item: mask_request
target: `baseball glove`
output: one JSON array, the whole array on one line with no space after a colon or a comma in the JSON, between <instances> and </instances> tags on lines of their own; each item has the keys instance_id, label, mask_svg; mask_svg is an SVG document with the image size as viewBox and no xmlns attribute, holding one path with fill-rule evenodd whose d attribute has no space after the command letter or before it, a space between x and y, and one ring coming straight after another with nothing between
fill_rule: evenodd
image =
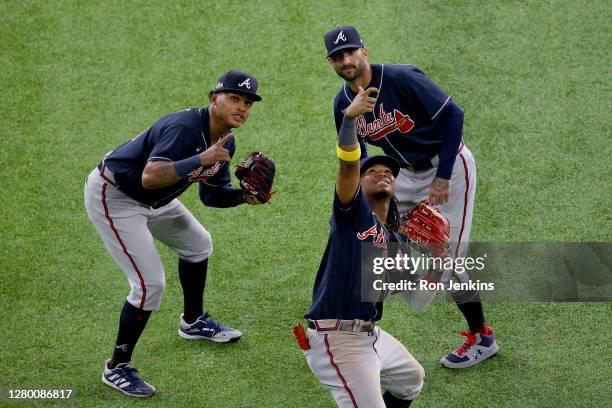
<instances>
[{"instance_id":1,"label":"baseball glove","mask_svg":"<svg viewBox=\"0 0 612 408\"><path fill-rule=\"evenodd\" d=\"M236 167L235 175L240 182L240 187L244 192L252 197L258 202L263 204L268 202L273 194L272 190L272 186L275 174L275 165L271 158L260 152L254 151L246 156L242 163Z\"/></svg>"},{"instance_id":2,"label":"baseball glove","mask_svg":"<svg viewBox=\"0 0 612 408\"><path fill-rule=\"evenodd\" d=\"M434 208L425 200L423 200L401 218L399 230L402 234L406 235L412 246L423 253L427 253L437 257L447 258L450 254L450 223L439 211Z\"/></svg>"}]
</instances>

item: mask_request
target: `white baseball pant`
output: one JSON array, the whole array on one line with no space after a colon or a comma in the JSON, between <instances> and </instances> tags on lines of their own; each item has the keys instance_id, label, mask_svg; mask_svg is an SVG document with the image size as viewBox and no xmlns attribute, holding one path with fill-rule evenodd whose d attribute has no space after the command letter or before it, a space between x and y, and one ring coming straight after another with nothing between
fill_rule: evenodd
<instances>
[{"instance_id":1,"label":"white baseball pant","mask_svg":"<svg viewBox=\"0 0 612 408\"><path fill-rule=\"evenodd\" d=\"M154 245L153 238L157 239L177 252L183 260L194 263L204 261L213 251L211 235L187 209L181 202L176 199L162 207L154 209L131 198L114 186L115 182L112 173L105 168L103 177L96 167L87 178L84 191L85 206L89 218L96 228L113 260L123 271L131 288L127 301L134 306L144 310L155 311L159 309L165 284L165 273L160 257Z\"/></svg>"},{"instance_id":2,"label":"white baseball pant","mask_svg":"<svg viewBox=\"0 0 612 408\"><path fill-rule=\"evenodd\" d=\"M375 327L372 334L341 331L322 332L309 329L307 335L311 348L303 353L311 370L323 385L329 389L338 406L342 408L347 407L384 408L385 404L380 389L390 392L399 399L412 400L421 392L424 379L424 369L399 341L379 327Z\"/></svg>"},{"instance_id":3,"label":"white baseball pant","mask_svg":"<svg viewBox=\"0 0 612 408\"><path fill-rule=\"evenodd\" d=\"M477 178L475 160L470 150L462 144L457 154L451 178L451 191L449 201L445 204L436 206L450 222L451 232L451 256L456 257L465 257L467 253L472 222ZM396 197L398 201L398 209L401 216L416 205L420 201L428 198L428 189L437 171L438 155L432 158L433 168L423 172L415 173L402 168L396 180ZM463 272L461 278L467 280L467 274Z\"/></svg>"}]
</instances>

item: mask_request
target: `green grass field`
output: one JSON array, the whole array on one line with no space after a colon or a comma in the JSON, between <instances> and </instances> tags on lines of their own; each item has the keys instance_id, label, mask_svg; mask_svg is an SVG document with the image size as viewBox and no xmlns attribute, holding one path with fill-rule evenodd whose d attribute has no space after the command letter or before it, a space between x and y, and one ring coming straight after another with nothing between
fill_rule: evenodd
<instances>
[{"instance_id":1,"label":"green grass field","mask_svg":"<svg viewBox=\"0 0 612 408\"><path fill-rule=\"evenodd\" d=\"M472 240L486 242L515 241L612 242L612 180L610 175L612 11L609 1L470 1L309 2L273 1L233 2L143 1L5 1L0 1L0 209L0 250L2 329L0 356L0 405L19 406L6 400L6 389L75 389L72 399L55 402L78 406L333 407L333 399L311 373L290 332L309 305L312 283L326 241L336 167L332 100L342 82L326 64L322 36L336 25L353 24L361 31L372 63L413 63L449 93L465 110L464 139L476 156L479 176ZM83 181L101 156L169 112L206 104L206 96L220 74L234 67L256 75L264 101L256 106L247 124L235 132L238 149L234 163L255 148L270 154L278 164L277 192L270 206L212 209L201 206L194 187L181 198L213 236L215 251L210 260L205 304L216 318L242 330L245 338L231 346L182 341L176 333L182 298L174 253L159 245L167 274L167 287L160 312L153 315L134 355L134 363L159 391L152 399L137 402L109 389L99 381L103 364L113 347L119 313L129 285L107 253L83 209ZM521 303L508 300L485 304L485 311L498 336L501 352L489 362L461 372L440 368L438 358L459 344L464 322L454 304L436 301L426 313L416 314L399 302L391 302L380 325L405 344L426 369L426 384L414 407L588 407L611 406L611 303Z\"/></svg>"}]
</instances>

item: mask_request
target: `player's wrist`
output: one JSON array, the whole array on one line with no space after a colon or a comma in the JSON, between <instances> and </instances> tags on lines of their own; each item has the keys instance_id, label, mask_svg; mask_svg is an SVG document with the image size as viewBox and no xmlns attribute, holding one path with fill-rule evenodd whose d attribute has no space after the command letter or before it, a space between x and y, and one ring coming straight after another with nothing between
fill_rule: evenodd
<instances>
[{"instance_id":1,"label":"player's wrist","mask_svg":"<svg viewBox=\"0 0 612 408\"><path fill-rule=\"evenodd\" d=\"M345 150L341 148L339 144L338 144L336 148L336 152L339 159L346 162L355 162L359 160L361 155L361 152L359 147L357 144L357 149L350 151Z\"/></svg>"},{"instance_id":2,"label":"player's wrist","mask_svg":"<svg viewBox=\"0 0 612 408\"><path fill-rule=\"evenodd\" d=\"M241 204L247 203L246 198L246 194L242 189L239 193L238 199L238 203Z\"/></svg>"},{"instance_id":3,"label":"player's wrist","mask_svg":"<svg viewBox=\"0 0 612 408\"><path fill-rule=\"evenodd\" d=\"M355 113L354 113L347 108L345 111L344 116L345 119L354 120L355 120L358 115Z\"/></svg>"},{"instance_id":4,"label":"player's wrist","mask_svg":"<svg viewBox=\"0 0 612 408\"><path fill-rule=\"evenodd\" d=\"M200 155L198 154L182 160L176 161L174 163L175 170L178 176L182 178L186 177L190 173L202 165Z\"/></svg>"},{"instance_id":5,"label":"player's wrist","mask_svg":"<svg viewBox=\"0 0 612 408\"><path fill-rule=\"evenodd\" d=\"M438 179L442 180L451 182L450 181L452 177L452 169L450 172L446 171L441 170L443 169L438 168L438 171L435 176L434 180L437 179Z\"/></svg>"},{"instance_id":6,"label":"player's wrist","mask_svg":"<svg viewBox=\"0 0 612 408\"><path fill-rule=\"evenodd\" d=\"M451 184L451 180L439 177L436 176L433 180L431 184L431 186L435 191L439 192L443 192L450 189Z\"/></svg>"}]
</instances>

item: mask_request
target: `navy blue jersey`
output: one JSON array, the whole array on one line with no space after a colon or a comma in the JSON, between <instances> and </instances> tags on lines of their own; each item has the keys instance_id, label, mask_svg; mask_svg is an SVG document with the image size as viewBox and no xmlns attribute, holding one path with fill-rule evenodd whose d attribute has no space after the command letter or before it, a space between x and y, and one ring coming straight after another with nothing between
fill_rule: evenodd
<instances>
[{"instance_id":1,"label":"navy blue jersey","mask_svg":"<svg viewBox=\"0 0 612 408\"><path fill-rule=\"evenodd\" d=\"M211 146L209 131L209 116L208 109L197 109L193 108L170 114L163 117L136 137L118 147L106 156L104 163L113 173L119 189L135 200L150 206L157 208L167 204L182 193L194 182L200 182L200 196L205 204L218 207L237 205L237 189L228 188L231 182L228 162L218 162L210 166L198 168L174 184L163 188L148 190L142 186L142 172L149 161L178 161L198 154ZM236 151L233 139L224 146L232 157ZM215 192L228 199L220 200L214 197Z\"/></svg>"},{"instance_id":2,"label":"navy blue jersey","mask_svg":"<svg viewBox=\"0 0 612 408\"><path fill-rule=\"evenodd\" d=\"M305 317L311 319L345 319L378 320L382 317L383 303L362 302L362 284L361 277L364 243L370 243L376 253L379 248L380 256L385 256L388 242L397 242L397 236L390 233L374 214L365 196L360 188L350 204L344 208L335 194L332 216L330 222L330 232L326 248L318 270L313 289L313 303ZM370 256L372 251L368 250Z\"/></svg>"},{"instance_id":3,"label":"navy blue jersey","mask_svg":"<svg viewBox=\"0 0 612 408\"><path fill-rule=\"evenodd\" d=\"M377 99L373 112L360 115L357 119L357 133L362 145L362 154L367 155L366 142L382 148L386 155L396 158L402 167L423 162L440 153L444 141L454 144L449 150L454 153L459 146L461 134L449 135L441 134L436 126L436 120L443 116L444 109L452 103L450 96L427 78L425 74L411 65L385 65L371 64L372 78L368 87L375 87L379 89L379 93L370 94ZM356 95L345 82L336 96L334 102L334 113L337 130L341 126L344 112ZM444 163L441 156L439 166L444 174L450 174L456 156L451 153Z\"/></svg>"}]
</instances>

